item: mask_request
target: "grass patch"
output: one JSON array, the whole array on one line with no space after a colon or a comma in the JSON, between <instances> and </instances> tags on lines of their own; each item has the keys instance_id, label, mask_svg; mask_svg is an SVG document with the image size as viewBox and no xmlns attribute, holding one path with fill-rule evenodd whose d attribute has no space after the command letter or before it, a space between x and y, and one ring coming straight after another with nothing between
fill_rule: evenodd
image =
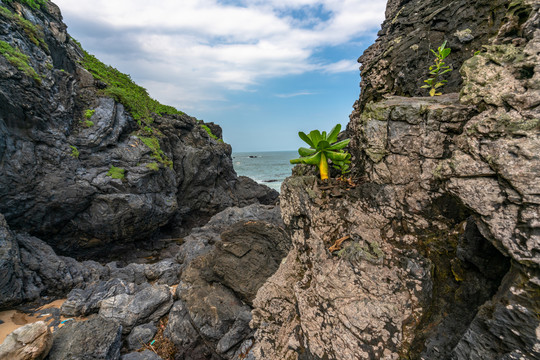
<instances>
[{"instance_id":1,"label":"grass patch","mask_svg":"<svg viewBox=\"0 0 540 360\"><path fill-rule=\"evenodd\" d=\"M70 146L72 150L71 154L69 155L72 156L74 158L79 158L80 153L78 149L75 146L71 145Z\"/></svg>"},{"instance_id":2,"label":"grass patch","mask_svg":"<svg viewBox=\"0 0 540 360\"><path fill-rule=\"evenodd\" d=\"M46 0L17 0L17 2L24 4L34 9L39 9L41 5L43 5L48 1ZM4 0L4 2L8 3L12 3L14 1L12 0Z\"/></svg>"},{"instance_id":3,"label":"grass patch","mask_svg":"<svg viewBox=\"0 0 540 360\"><path fill-rule=\"evenodd\" d=\"M159 140L156 136L152 136L148 137L144 136L137 136L148 148L152 150L152 157L161 163L170 168L172 168L173 164L172 160L169 159L164 153L160 147Z\"/></svg>"},{"instance_id":4,"label":"grass patch","mask_svg":"<svg viewBox=\"0 0 540 360\"><path fill-rule=\"evenodd\" d=\"M220 139L215 135L214 135L209 127L203 124L199 124L199 126L205 130L212 139L217 140L219 141Z\"/></svg>"},{"instance_id":5,"label":"grass patch","mask_svg":"<svg viewBox=\"0 0 540 360\"><path fill-rule=\"evenodd\" d=\"M155 171L159 171L159 165L155 162L151 162L153 163L146 164L146 167L151 170Z\"/></svg>"},{"instance_id":6,"label":"grass patch","mask_svg":"<svg viewBox=\"0 0 540 360\"><path fill-rule=\"evenodd\" d=\"M121 180L125 178L125 169L113 166L111 166L111 167L107 173L107 175L114 179L119 179Z\"/></svg>"},{"instance_id":7,"label":"grass patch","mask_svg":"<svg viewBox=\"0 0 540 360\"><path fill-rule=\"evenodd\" d=\"M30 40L37 46L41 47L49 54L49 50L48 46L44 40L44 34L42 30L37 26L33 24L19 15L13 13L8 9L4 7L0 6L0 15L8 19L16 22L23 30Z\"/></svg>"},{"instance_id":8,"label":"grass patch","mask_svg":"<svg viewBox=\"0 0 540 360\"><path fill-rule=\"evenodd\" d=\"M159 115L170 114L182 114L184 113L171 106L164 105L153 99L149 95L146 89L134 83L130 76L122 73L116 69L101 62L94 56L83 50L84 56L82 63L83 67L91 73L95 79L99 80L107 84L107 88L103 90L104 94L113 98L124 105L141 127L144 127L143 122L147 125L152 123L152 112Z\"/></svg>"},{"instance_id":9,"label":"grass patch","mask_svg":"<svg viewBox=\"0 0 540 360\"><path fill-rule=\"evenodd\" d=\"M24 54L19 50L13 47L4 41L0 41L0 52L10 63L28 76L33 78L38 84L41 84L41 78L34 69L29 65L29 61L28 56Z\"/></svg>"}]
</instances>

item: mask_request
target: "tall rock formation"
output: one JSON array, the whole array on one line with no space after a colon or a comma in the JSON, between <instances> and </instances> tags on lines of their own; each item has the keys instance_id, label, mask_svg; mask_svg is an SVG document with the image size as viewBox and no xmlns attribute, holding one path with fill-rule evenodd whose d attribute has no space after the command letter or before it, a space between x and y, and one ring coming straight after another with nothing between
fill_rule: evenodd
<instances>
[{"instance_id":1,"label":"tall rock formation","mask_svg":"<svg viewBox=\"0 0 540 360\"><path fill-rule=\"evenodd\" d=\"M200 224L214 214L230 206L244 206L256 202L273 203L278 193L259 185L247 178L237 177L232 165L230 146L209 136L196 119L158 103L148 97L145 90L132 83L130 79L86 54L67 32L58 7L49 1L36 10L20 2L0 2L0 211L13 230L24 230L41 237L64 252L143 238L167 223L177 226L191 226ZM112 73L126 83L114 84L95 69L95 64ZM135 102L124 101L130 96L139 96ZM158 109L152 114L148 104ZM212 125L217 133L222 130Z\"/></svg>"},{"instance_id":2,"label":"tall rock formation","mask_svg":"<svg viewBox=\"0 0 540 360\"><path fill-rule=\"evenodd\" d=\"M295 176L284 182L280 199L284 221L292 235L293 247L281 266L256 295L252 325L257 328L252 354L259 359L540 359L540 231L540 189L537 184L540 166L540 4L536 1L390 1L378 41L362 55L362 93L354 108L348 128L357 180L356 187L324 186L313 176ZM442 96L428 98L420 87L433 57L427 48L436 48L446 39L453 53L446 60L454 69ZM330 246L342 239L341 250L330 252Z\"/></svg>"}]
</instances>

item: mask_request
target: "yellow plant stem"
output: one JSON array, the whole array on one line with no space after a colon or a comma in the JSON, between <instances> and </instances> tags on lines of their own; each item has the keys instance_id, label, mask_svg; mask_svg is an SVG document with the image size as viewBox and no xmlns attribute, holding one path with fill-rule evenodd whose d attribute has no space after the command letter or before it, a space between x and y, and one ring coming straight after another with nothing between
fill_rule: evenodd
<instances>
[{"instance_id":1,"label":"yellow plant stem","mask_svg":"<svg viewBox=\"0 0 540 360\"><path fill-rule=\"evenodd\" d=\"M321 153L321 159L319 165L320 174L321 180L327 180L328 178L328 163L326 157L324 153Z\"/></svg>"}]
</instances>

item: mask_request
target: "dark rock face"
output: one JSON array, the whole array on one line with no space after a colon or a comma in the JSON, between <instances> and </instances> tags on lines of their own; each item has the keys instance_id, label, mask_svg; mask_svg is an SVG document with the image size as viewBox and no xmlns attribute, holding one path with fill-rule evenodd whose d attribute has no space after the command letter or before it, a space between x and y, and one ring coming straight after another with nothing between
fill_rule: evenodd
<instances>
[{"instance_id":1,"label":"dark rock face","mask_svg":"<svg viewBox=\"0 0 540 360\"><path fill-rule=\"evenodd\" d=\"M348 126L357 184L352 189L322 186L314 176L295 176L284 181L280 202L284 221L292 236L293 248L278 270L259 290L254 301L252 326L257 329L251 355L259 359L469 359L539 359L538 310L540 306L538 272L540 268L538 225L540 221L538 178L540 171L539 145L540 63L540 5L533 1L508 2L390 1L380 40L363 55L362 92ZM431 98L392 96L417 94L424 76L419 70L428 68L429 55L419 58L413 45L437 47L446 38L454 51L448 59L456 67L444 92L461 91ZM329 251L332 244L345 237L340 251ZM482 53L473 56L472 46L486 45Z\"/></svg>"},{"instance_id":2,"label":"dark rock face","mask_svg":"<svg viewBox=\"0 0 540 360\"><path fill-rule=\"evenodd\" d=\"M99 95L99 87L90 73L78 65L82 57L80 49L68 36L58 8L49 1L39 10L30 10L17 2L6 6L12 13L12 18L0 16L0 40L18 48L29 58L28 63L39 75L36 81L11 64L5 57L0 56L0 210L13 229L27 231L44 239L58 249L83 253L90 247L99 247L111 242L123 242L144 238L170 221L175 226L194 226L229 206L244 206L255 202L274 203L277 193L261 185L237 177L232 166L230 146L211 139L194 118L184 115L154 117L154 127L164 135L159 138L160 147L174 163L173 169L157 163L151 149L132 133L138 126L123 106L112 99ZM34 24L42 41L37 46L16 21L17 12ZM112 166L124 169L124 177L120 179L106 175ZM92 125L84 125L86 110L96 110L90 118Z\"/></svg>"},{"instance_id":3,"label":"dark rock face","mask_svg":"<svg viewBox=\"0 0 540 360\"><path fill-rule=\"evenodd\" d=\"M120 358L121 341L122 327L114 321L96 316L89 320L82 322L71 322L54 333L54 342L48 358L51 360L62 360L75 359L88 360L93 359L112 360L116 360Z\"/></svg>"},{"instance_id":4,"label":"dark rock face","mask_svg":"<svg viewBox=\"0 0 540 360\"><path fill-rule=\"evenodd\" d=\"M447 39L447 46L453 50L445 62L455 70L446 77L447 81L444 92L458 92L463 84L458 71L462 64L484 45L490 43L490 38L498 33L509 1L501 0L492 1L488 0L477 1L473 4L466 0L458 1L436 0L429 1L421 0L388 0L386 17L375 43L367 49L358 61L362 63L361 72L361 86L362 91L359 105L364 106L370 102L379 100L385 95L416 96L426 96L428 91L420 88L428 77L429 66L433 64L433 56L429 49L436 49Z\"/></svg>"},{"instance_id":5,"label":"dark rock face","mask_svg":"<svg viewBox=\"0 0 540 360\"><path fill-rule=\"evenodd\" d=\"M205 227L194 231L182 246L179 259L185 264L176 296L179 300L175 303L170 313L166 334L175 344L179 350L179 359L234 359L242 344L253 335L253 331L249 326L251 319L251 305L257 291L267 278L273 274L290 248L290 240L284 231L278 208L252 205L244 208L231 208L213 217Z\"/></svg>"}]
</instances>

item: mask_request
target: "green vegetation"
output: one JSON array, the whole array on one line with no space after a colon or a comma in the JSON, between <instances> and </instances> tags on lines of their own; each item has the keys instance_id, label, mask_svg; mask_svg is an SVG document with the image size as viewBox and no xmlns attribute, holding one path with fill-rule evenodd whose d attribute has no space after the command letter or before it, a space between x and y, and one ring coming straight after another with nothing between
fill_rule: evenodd
<instances>
[{"instance_id":1,"label":"green vegetation","mask_svg":"<svg viewBox=\"0 0 540 360\"><path fill-rule=\"evenodd\" d=\"M90 119L94 114L97 111L95 110L91 110L89 109L85 111L84 115L86 119Z\"/></svg>"},{"instance_id":2,"label":"green vegetation","mask_svg":"<svg viewBox=\"0 0 540 360\"><path fill-rule=\"evenodd\" d=\"M85 120L84 122L83 120L83 124L86 125L84 126L88 128L94 126L94 122L89 120Z\"/></svg>"},{"instance_id":3,"label":"green vegetation","mask_svg":"<svg viewBox=\"0 0 540 360\"><path fill-rule=\"evenodd\" d=\"M431 96L435 96L442 95L442 93L437 91L437 89L443 86L448 80L439 80L439 77L444 74L451 71L450 66L445 66L444 59L450 54L451 50L450 48L445 48L446 44L445 40L442 45L438 47L438 51L436 52L432 49L430 49L435 56L434 64L429 67L431 77L423 81L427 84L422 86L422 88L430 89L429 94Z\"/></svg>"},{"instance_id":4,"label":"green vegetation","mask_svg":"<svg viewBox=\"0 0 540 360\"><path fill-rule=\"evenodd\" d=\"M121 180L125 178L125 169L117 167L111 165L111 167L107 173L107 175L114 179L119 179Z\"/></svg>"},{"instance_id":5,"label":"green vegetation","mask_svg":"<svg viewBox=\"0 0 540 360\"><path fill-rule=\"evenodd\" d=\"M172 160L169 159L160 148L159 139L155 136L148 137L142 136L137 136L148 148L152 150L152 157L161 163L168 167L172 168L173 164Z\"/></svg>"},{"instance_id":6,"label":"green vegetation","mask_svg":"<svg viewBox=\"0 0 540 360\"><path fill-rule=\"evenodd\" d=\"M16 1L25 4L34 9L39 9L41 5L43 5L45 4L47 0L18 0ZM9 3L13 2L15 0L4 0L4 2Z\"/></svg>"},{"instance_id":7,"label":"green vegetation","mask_svg":"<svg viewBox=\"0 0 540 360\"><path fill-rule=\"evenodd\" d=\"M205 130L211 138L218 141L220 140L217 136L213 134L211 130L207 125L203 124L200 123L199 126Z\"/></svg>"},{"instance_id":8,"label":"green vegetation","mask_svg":"<svg viewBox=\"0 0 540 360\"><path fill-rule=\"evenodd\" d=\"M6 42L0 40L0 52L10 63L28 76L33 78L37 83L41 84L41 78L33 68L29 65L29 61L28 57L19 50L14 48Z\"/></svg>"},{"instance_id":9,"label":"green vegetation","mask_svg":"<svg viewBox=\"0 0 540 360\"><path fill-rule=\"evenodd\" d=\"M4 7L0 6L0 15L8 19L15 21L23 30L28 37L35 45L40 46L46 51L49 52L48 46L44 40L44 35L42 30L37 26L33 24L19 15L13 13L8 9Z\"/></svg>"},{"instance_id":10,"label":"green vegetation","mask_svg":"<svg viewBox=\"0 0 540 360\"><path fill-rule=\"evenodd\" d=\"M159 115L168 114L184 114L171 106L166 106L151 98L144 88L134 83L130 76L122 73L113 67L105 65L94 56L89 54L83 50L84 54L84 58L82 62L83 67L90 72L98 80L103 81L108 86L103 90L104 94L113 98L117 101L123 104L142 128L144 123L148 124L152 123L152 112Z\"/></svg>"},{"instance_id":11,"label":"green vegetation","mask_svg":"<svg viewBox=\"0 0 540 360\"><path fill-rule=\"evenodd\" d=\"M146 89L134 83L130 76L122 73L113 67L104 64L94 56L86 52L75 39L72 38L73 42L79 46L84 53L84 57L82 61L82 66L92 74L94 78L103 82L108 86L102 90L103 94L110 97L123 104L137 122L139 126L139 130L135 133L143 143L153 151L152 157L166 166L172 168L173 162L165 154L160 147L158 136L162 136L161 132L152 126L153 121L152 114L162 115L167 114L172 115L184 113L171 106L166 106L151 98Z\"/></svg>"},{"instance_id":12,"label":"green vegetation","mask_svg":"<svg viewBox=\"0 0 540 360\"><path fill-rule=\"evenodd\" d=\"M346 139L339 142L337 140L341 127L338 123L330 132L327 136L326 130L321 134L319 130L313 130L307 135L303 132L299 132L299 137L311 147L309 148L300 147L298 151L301 158L290 160L290 164L306 164L318 166L320 173L321 180L328 180L328 159L337 164L340 163L344 165L347 160L350 160L351 156L350 154L342 149L346 147L350 141L350 139Z\"/></svg>"},{"instance_id":13,"label":"green vegetation","mask_svg":"<svg viewBox=\"0 0 540 360\"><path fill-rule=\"evenodd\" d=\"M69 155L72 156L74 158L78 158L80 154L79 150L75 147L76 146L71 145L70 146L72 150L71 154Z\"/></svg>"},{"instance_id":14,"label":"green vegetation","mask_svg":"<svg viewBox=\"0 0 540 360\"><path fill-rule=\"evenodd\" d=\"M159 167L158 163L154 162L151 163L147 164L146 163L146 167L151 170L155 171L159 171Z\"/></svg>"}]
</instances>

